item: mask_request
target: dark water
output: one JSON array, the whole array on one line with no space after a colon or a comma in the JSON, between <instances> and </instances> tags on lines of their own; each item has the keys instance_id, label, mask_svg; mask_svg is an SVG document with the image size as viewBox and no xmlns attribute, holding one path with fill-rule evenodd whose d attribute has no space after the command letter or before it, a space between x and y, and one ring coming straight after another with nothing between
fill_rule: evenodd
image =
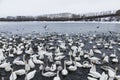
<instances>
[{"instance_id":1,"label":"dark water","mask_svg":"<svg viewBox=\"0 0 120 80\"><path fill-rule=\"evenodd\" d=\"M64 22L0 22L0 32L11 32L15 34L18 33L18 34L23 33L23 34L25 33L38 32L42 33L46 32L50 32L65 33L89 33L94 32L92 33L96 32L103 33L103 32L105 33L109 33L109 31L116 32L120 32L120 23L95 23L91 22L93 23L88 22L90 23L84 22L70 22L72 23ZM69 75L65 76L62 76L60 73L61 80L87 80L87 76L88 76L89 69L83 68L78 68L77 71L73 72L69 72ZM41 76L41 70L40 72L38 68L36 68L37 72L33 80L53 80L53 76L52 78L48 78ZM5 80L9 80L9 77L11 72L6 73L3 69L0 69L0 80L1 80L2 75L3 76L5 77ZM113 51L113 50L101 48L100 50L108 55L109 55L114 52ZM115 68L117 66L120 71L120 65L119 67L120 61L118 64L114 64L110 62L109 64L103 64L109 66L113 68ZM89 50L90 49L91 49L93 45L89 44L87 40L86 42L83 38L84 43L86 43L86 44L84 48ZM104 71L100 69L101 68L99 67L103 65L96 65L97 69L98 72L102 73ZM16 71L19 68L24 68L24 66L13 66ZM24 80L24 77L26 76L18 76L17 80ZM120 56L119 51L117 51L117 55L119 60L120 60ZM116 45L113 45L114 49L116 49L120 46ZM9 60L12 62L13 59L11 58L6 59ZM47 29L45 31L44 26L47 25ZM95 56L101 57L101 55L97 55ZM120 72L116 73L119 74L120 74ZM46 43L46 41L43 42Z\"/></svg>"},{"instance_id":2,"label":"dark water","mask_svg":"<svg viewBox=\"0 0 120 80\"><path fill-rule=\"evenodd\" d=\"M96 22L0 22L0 31L3 32L21 33L26 33L37 32L42 33L47 32L51 32L66 33L89 33L94 32L96 31L101 33L102 32L103 32L107 33L108 31L119 32L120 32L120 23L116 23L112 22L113 23L108 22L110 23ZM45 30L44 26L47 25L47 29Z\"/></svg>"}]
</instances>

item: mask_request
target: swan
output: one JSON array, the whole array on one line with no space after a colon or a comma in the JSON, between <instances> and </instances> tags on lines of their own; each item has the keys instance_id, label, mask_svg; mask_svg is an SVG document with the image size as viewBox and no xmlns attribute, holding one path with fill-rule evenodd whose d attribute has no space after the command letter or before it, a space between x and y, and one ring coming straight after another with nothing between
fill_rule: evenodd
<instances>
[{"instance_id":1,"label":"swan","mask_svg":"<svg viewBox=\"0 0 120 80\"><path fill-rule=\"evenodd\" d=\"M118 58L116 57L112 59L112 62L117 63L118 63Z\"/></svg>"},{"instance_id":2,"label":"swan","mask_svg":"<svg viewBox=\"0 0 120 80\"><path fill-rule=\"evenodd\" d=\"M54 71L55 71L57 67L56 68L56 64L52 64L51 69L49 70Z\"/></svg>"},{"instance_id":3,"label":"swan","mask_svg":"<svg viewBox=\"0 0 120 80\"><path fill-rule=\"evenodd\" d=\"M16 75L19 75L20 76L25 74L25 70L24 69L21 69L14 71Z\"/></svg>"},{"instance_id":4,"label":"swan","mask_svg":"<svg viewBox=\"0 0 120 80\"><path fill-rule=\"evenodd\" d=\"M75 62L76 66L80 68L83 66L80 62Z\"/></svg>"},{"instance_id":5,"label":"swan","mask_svg":"<svg viewBox=\"0 0 120 80\"><path fill-rule=\"evenodd\" d=\"M92 60L90 61L97 64L98 64L102 63L99 61L100 59L96 57L92 57L88 59Z\"/></svg>"},{"instance_id":6,"label":"swan","mask_svg":"<svg viewBox=\"0 0 120 80\"><path fill-rule=\"evenodd\" d=\"M89 71L91 72L87 75L89 75L96 78L100 78L101 76L101 74L95 71Z\"/></svg>"},{"instance_id":7,"label":"swan","mask_svg":"<svg viewBox=\"0 0 120 80\"><path fill-rule=\"evenodd\" d=\"M57 49L55 51L56 53L60 53L60 48L58 46Z\"/></svg>"},{"instance_id":8,"label":"swan","mask_svg":"<svg viewBox=\"0 0 120 80\"><path fill-rule=\"evenodd\" d=\"M112 43L111 45L110 43L109 49L113 49Z\"/></svg>"},{"instance_id":9,"label":"swan","mask_svg":"<svg viewBox=\"0 0 120 80\"><path fill-rule=\"evenodd\" d=\"M74 65L70 65L68 68L68 70L72 71L76 71L77 69L77 67L74 61Z\"/></svg>"},{"instance_id":10,"label":"swan","mask_svg":"<svg viewBox=\"0 0 120 80\"><path fill-rule=\"evenodd\" d=\"M42 76L47 77L52 77L56 75L56 73L54 72L46 72L44 73L42 69Z\"/></svg>"},{"instance_id":11,"label":"swan","mask_svg":"<svg viewBox=\"0 0 120 80\"><path fill-rule=\"evenodd\" d=\"M17 74L16 76L15 71L14 73L12 68L11 70L12 70L11 76L10 74L9 80L16 80L17 78Z\"/></svg>"},{"instance_id":12,"label":"swan","mask_svg":"<svg viewBox=\"0 0 120 80\"><path fill-rule=\"evenodd\" d=\"M73 63L72 58L72 53L70 51L69 54L70 60L65 60L65 64L67 65L71 65Z\"/></svg>"},{"instance_id":13,"label":"swan","mask_svg":"<svg viewBox=\"0 0 120 80\"><path fill-rule=\"evenodd\" d=\"M77 49L77 46L73 46L70 48L74 51L78 50Z\"/></svg>"},{"instance_id":14,"label":"swan","mask_svg":"<svg viewBox=\"0 0 120 80\"><path fill-rule=\"evenodd\" d=\"M108 80L108 75L106 74L104 73L106 72L103 72L99 80Z\"/></svg>"},{"instance_id":15,"label":"swan","mask_svg":"<svg viewBox=\"0 0 120 80\"><path fill-rule=\"evenodd\" d=\"M35 68L35 64L33 62L31 57L28 61L28 63L31 68Z\"/></svg>"},{"instance_id":16,"label":"swan","mask_svg":"<svg viewBox=\"0 0 120 80\"><path fill-rule=\"evenodd\" d=\"M53 59L57 60L60 60L64 58L66 56L62 55L64 56L57 56Z\"/></svg>"},{"instance_id":17,"label":"swan","mask_svg":"<svg viewBox=\"0 0 120 80\"><path fill-rule=\"evenodd\" d=\"M91 56L95 55L94 54L93 50L91 48L90 51L88 54Z\"/></svg>"},{"instance_id":18,"label":"swan","mask_svg":"<svg viewBox=\"0 0 120 80\"><path fill-rule=\"evenodd\" d=\"M76 57L74 57L75 61L80 61L81 60L80 55L80 54Z\"/></svg>"},{"instance_id":19,"label":"swan","mask_svg":"<svg viewBox=\"0 0 120 80\"><path fill-rule=\"evenodd\" d=\"M4 68L6 72L7 71L10 71L11 69L11 65L9 61L8 64L5 60L0 66L0 68Z\"/></svg>"},{"instance_id":20,"label":"swan","mask_svg":"<svg viewBox=\"0 0 120 80\"><path fill-rule=\"evenodd\" d=\"M30 80L34 78L36 71L37 70L34 70L32 71L27 74L26 75L25 80Z\"/></svg>"},{"instance_id":21,"label":"swan","mask_svg":"<svg viewBox=\"0 0 120 80\"><path fill-rule=\"evenodd\" d=\"M64 60L64 69L62 71L62 75L66 76L68 73L67 69L66 68L66 64Z\"/></svg>"},{"instance_id":22,"label":"swan","mask_svg":"<svg viewBox=\"0 0 120 80\"><path fill-rule=\"evenodd\" d=\"M10 49L9 51L9 55L7 56L12 57L14 57L14 55L10 53Z\"/></svg>"},{"instance_id":23,"label":"swan","mask_svg":"<svg viewBox=\"0 0 120 80\"><path fill-rule=\"evenodd\" d=\"M87 76L88 80L99 80L97 79L92 77L88 77Z\"/></svg>"},{"instance_id":24,"label":"swan","mask_svg":"<svg viewBox=\"0 0 120 80\"><path fill-rule=\"evenodd\" d=\"M112 69L108 69L108 74L110 78L114 78L116 74L115 71L111 70Z\"/></svg>"},{"instance_id":25,"label":"swan","mask_svg":"<svg viewBox=\"0 0 120 80\"><path fill-rule=\"evenodd\" d=\"M57 65L61 65L62 64L61 61L55 61L56 66Z\"/></svg>"},{"instance_id":26,"label":"swan","mask_svg":"<svg viewBox=\"0 0 120 80\"><path fill-rule=\"evenodd\" d=\"M22 52L21 48L18 47L17 50L17 55L19 55L23 53L23 50Z\"/></svg>"},{"instance_id":27,"label":"swan","mask_svg":"<svg viewBox=\"0 0 120 80\"><path fill-rule=\"evenodd\" d=\"M60 48L65 49L66 49L65 43L61 43L59 46Z\"/></svg>"},{"instance_id":28,"label":"swan","mask_svg":"<svg viewBox=\"0 0 120 80\"><path fill-rule=\"evenodd\" d=\"M62 71L63 67L62 66L58 66L57 69L58 71Z\"/></svg>"},{"instance_id":29,"label":"swan","mask_svg":"<svg viewBox=\"0 0 120 80\"><path fill-rule=\"evenodd\" d=\"M61 80L59 75L59 71L57 71L57 76L52 79L54 80Z\"/></svg>"},{"instance_id":30,"label":"swan","mask_svg":"<svg viewBox=\"0 0 120 80\"><path fill-rule=\"evenodd\" d=\"M107 56L105 56L103 60L103 62L105 62L109 63L109 57Z\"/></svg>"},{"instance_id":31,"label":"swan","mask_svg":"<svg viewBox=\"0 0 120 80\"><path fill-rule=\"evenodd\" d=\"M33 58L33 62L36 64L43 64L44 62L40 60L37 59L37 55L35 55L31 58Z\"/></svg>"},{"instance_id":32,"label":"swan","mask_svg":"<svg viewBox=\"0 0 120 80\"><path fill-rule=\"evenodd\" d=\"M5 60L5 58L3 54L3 49L0 49L0 62L3 60Z\"/></svg>"},{"instance_id":33,"label":"swan","mask_svg":"<svg viewBox=\"0 0 120 80\"><path fill-rule=\"evenodd\" d=\"M60 56L64 54L62 52L58 52L54 54L57 56Z\"/></svg>"},{"instance_id":34,"label":"swan","mask_svg":"<svg viewBox=\"0 0 120 80\"><path fill-rule=\"evenodd\" d=\"M28 54L33 54L33 50L31 46L29 49L29 50L24 51Z\"/></svg>"},{"instance_id":35,"label":"swan","mask_svg":"<svg viewBox=\"0 0 120 80\"><path fill-rule=\"evenodd\" d=\"M94 49L94 52L99 54L103 54L102 53L99 49Z\"/></svg>"},{"instance_id":36,"label":"swan","mask_svg":"<svg viewBox=\"0 0 120 80\"><path fill-rule=\"evenodd\" d=\"M14 58L13 64L20 65L25 65L25 62L20 60L20 58L18 56L15 60Z\"/></svg>"},{"instance_id":37,"label":"swan","mask_svg":"<svg viewBox=\"0 0 120 80\"><path fill-rule=\"evenodd\" d=\"M80 45L81 48L84 47L85 44L81 42Z\"/></svg>"},{"instance_id":38,"label":"swan","mask_svg":"<svg viewBox=\"0 0 120 80\"><path fill-rule=\"evenodd\" d=\"M88 61L84 61L82 66L83 68L87 68L91 67L91 66Z\"/></svg>"},{"instance_id":39,"label":"swan","mask_svg":"<svg viewBox=\"0 0 120 80\"><path fill-rule=\"evenodd\" d=\"M92 62L91 65L90 72L93 71L91 72L96 72L96 64L95 66Z\"/></svg>"},{"instance_id":40,"label":"swan","mask_svg":"<svg viewBox=\"0 0 120 80\"><path fill-rule=\"evenodd\" d=\"M114 48L114 53L109 56L113 58L116 57L116 50Z\"/></svg>"}]
</instances>

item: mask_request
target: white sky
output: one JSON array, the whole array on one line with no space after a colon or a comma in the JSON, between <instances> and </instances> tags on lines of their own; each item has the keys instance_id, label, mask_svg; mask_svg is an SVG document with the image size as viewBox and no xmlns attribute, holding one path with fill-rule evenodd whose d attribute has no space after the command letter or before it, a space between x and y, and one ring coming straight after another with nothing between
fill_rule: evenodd
<instances>
[{"instance_id":1,"label":"white sky","mask_svg":"<svg viewBox=\"0 0 120 80\"><path fill-rule=\"evenodd\" d=\"M105 11L112 10L116 10L120 9L120 0L0 0L0 15L1 17L5 16L9 16L24 15L28 15L28 16L30 15L35 16L43 14L47 14L60 13L66 12L73 13L81 13L96 12Z\"/></svg>"}]
</instances>

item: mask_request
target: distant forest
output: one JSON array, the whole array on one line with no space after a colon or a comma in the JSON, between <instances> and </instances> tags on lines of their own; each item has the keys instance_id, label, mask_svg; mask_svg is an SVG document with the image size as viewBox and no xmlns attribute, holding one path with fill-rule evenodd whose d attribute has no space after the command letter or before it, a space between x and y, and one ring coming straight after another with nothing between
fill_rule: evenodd
<instances>
[{"instance_id":1,"label":"distant forest","mask_svg":"<svg viewBox=\"0 0 120 80\"><path fill-rule=\"evenodd\" d=\"M32 16L14 16L16 17L10 16L0 18L0 21L120 21L120 10L116 10L118 11L110 11L95 13L82 14L78 14L64 13L55 14L43 15L34 17Z\"/></svg>"}]
</instances>

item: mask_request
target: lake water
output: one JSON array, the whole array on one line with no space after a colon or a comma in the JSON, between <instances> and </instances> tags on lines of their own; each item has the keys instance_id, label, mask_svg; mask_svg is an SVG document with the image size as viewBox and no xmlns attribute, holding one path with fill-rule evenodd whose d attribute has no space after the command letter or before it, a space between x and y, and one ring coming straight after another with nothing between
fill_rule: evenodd
<instances>
[{"instance_id":1,"label":"lake water","mask_svg":"<svg viewBox=\"0 0 120 80\"><path fill-rule=\"evenodd\" d=\"M18 33L26 33L37 32L42 33L47 32L51 32L66 33L90 33L97 32L101 33L105 32L103 33L108 33L108 31L119 32L120 32L120 23L116 23L112 22L113 23L108 22L110 23L102 22L40 22L34 21L36 22L0 22L0 32L11 32L16 34L16 33L20 34ZM45 31L44 26L47 25L47 29ZM100 28L97 28L98 27Z\"/></svg>"}]
</instances>

